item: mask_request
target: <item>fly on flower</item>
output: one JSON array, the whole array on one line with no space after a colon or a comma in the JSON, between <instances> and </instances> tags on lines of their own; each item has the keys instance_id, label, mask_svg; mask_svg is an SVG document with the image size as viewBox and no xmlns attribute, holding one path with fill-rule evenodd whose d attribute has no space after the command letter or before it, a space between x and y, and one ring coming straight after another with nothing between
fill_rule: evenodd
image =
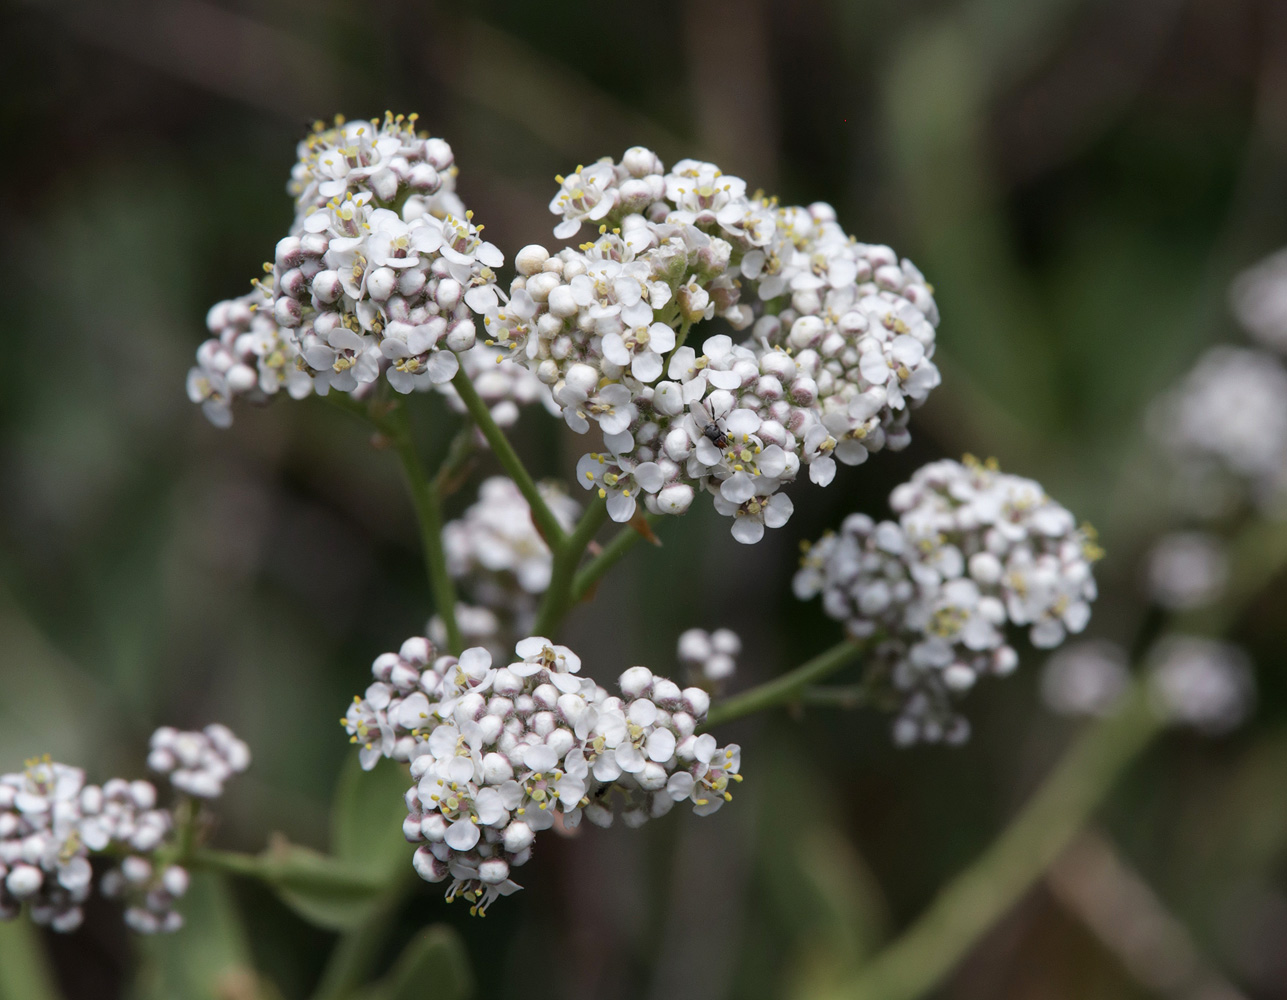
<instances>
[{"instance_id":1,"label":"fly on flower","mask_svg":"<svg viewBox=\"0 0 1287 1000\"><path fill-rule=\"evenodd\" d=\"M730 443L725 431L719 425L704 402L698 401L693 404L692 409L703 425L702 434L722 451L728 447Z\"/></svg>"}]
</instances>

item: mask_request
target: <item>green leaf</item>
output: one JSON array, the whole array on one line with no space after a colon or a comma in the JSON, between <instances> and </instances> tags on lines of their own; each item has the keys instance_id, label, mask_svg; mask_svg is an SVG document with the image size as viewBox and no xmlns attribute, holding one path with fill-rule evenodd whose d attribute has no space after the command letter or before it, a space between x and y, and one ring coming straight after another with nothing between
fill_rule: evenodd
<instances>
[{"instance_id":1,"label":"green leaf","mask_svg":"<svg viewBox=\"0 0 1287 1000\"><path fill-rule=\"evenodd\" d=\"M436 925L422 930L408 943L389 975L361 995L363 1000L421 1000L430 996L437 1000L465 1000L474 995L475 985L465 945L457 932L447 925Z\"/></svg>"},{"instance_id":2,"label":"green leaf","mask_svg":"<svg viewBox=\"0 0 1287 1000\"><path fill-rule=\"evenodd\" d=\"M391 882L399 875L410 870L412 849L402 834L402 825L407 813L403 796L412 783L405 767L382 758L373 770L363 772L356 753L346 760L339 779L331 815L331 849L335 856Z\"/></svg>"},{"instance_id":3,"label":"green leaf","mask_svg":"<svg viewBox=\"0 0 1287 1000\"><path fill-rule=\"evenodd\" d=\"M24 915L18 919L0 923L0 1000L57 1000L60 996L37 930Z\"/></svg>"},{"instance_id":4,"label":"green leaf","mask_svg":"<svg viewBox=\"0 0 1287 1000\"><path fill-rule=\"evenodd\" d=\"M259 858L260 875L272 886L283 901L305 919L323 928L340 931L352 929L367 919L391 890L389 879L372 874L368 867L339 860L301 846L278 842Z\"/></svg>"}]
</instances>

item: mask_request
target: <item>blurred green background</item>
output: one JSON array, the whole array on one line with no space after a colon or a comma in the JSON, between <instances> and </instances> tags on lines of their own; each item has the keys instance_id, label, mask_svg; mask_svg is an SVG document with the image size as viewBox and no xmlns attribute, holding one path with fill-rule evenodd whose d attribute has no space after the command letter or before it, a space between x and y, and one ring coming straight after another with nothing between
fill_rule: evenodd
<instances>
[{"instance_id":1,"label":"blurred green background","mask_svg":"<svg viewBox=\"0 0 1287 1000\"><path fill-rule=\"evenodd\" d=\"M315 401L240 412L231 432L212 429L182 388L210 304L244 291L293 215L284 187L299 138L312 118L414 110L456 149L460 192L508 257L529 241L551 244L553 175L634 144L650 144L667 160L700 155L791 202L832 201L846 230L912 257L937 288L943 385L913 421L913 448L844 471L826 492L798 485L794 520L753 549L737 545L706 505L660 528L664 547L637 551L560 635L605 684L634 662L674 672L674 638L688 626L732 626L746 641L739 685L786 670L838 639L836 626L789 596L798 545L857 508L881 516L889 489L929 457L995 455L1099 527L1107 552L1091 634L1138 646L1158 626L1142 592L1138 557L1167 524L1141 424L1143 408L1211 342L1238 337L1225 304L1230 276L1287 241L1287 6L1278 0L826 0L608 4L138 0L110 3L31 1L0 11L5 285L0 433L0 771L40 751L87 768L92 780L142 773L147 735L155 725L226 722L252 745L256 764L223 800L219 845L258 851L272 831L325 848L329 801L349 747L335 721L378 654L421 630L430 611L412 514L391 456L371 450L357 423ZM463 934L481 997L803 997L916 916L940 885L982 851L1056 758L1076 726L1047 714L1035 691L1040 657L1026 649L1023 670L968 697L975 737L965 749L893 750L884 717L827 710L746 720L726 732L744 745L746 782L732 805L706 821L677 812L644 828L544 839L518 893L478 922L425 887L400 912L384 964L419 927L444 921ZM1121 862L1149 886L1150 914L1178 918L1220 981L1207 996L1287 997L1287 688L1281 672L1287 583L1279 580L1235 625L1257 664L1261 698L1253 722L1219 742L1172 734L1132 771L1101 819ZM185 934L136 947L105 903L76 935L47 942L67 998L272 996L238 967L254 963L287 999L309 995L332 941L253 884L198 890ZM952 999L1184 996L1071 901L1055 880L1033 890L941 990ZM535 409L513 435L540 473L568 478L583 445ZM453 421L437 398L417 401L425 426L447 438ZM449 517L471 503L473 483L449 500Z\"/></svg>"}]
</instances>

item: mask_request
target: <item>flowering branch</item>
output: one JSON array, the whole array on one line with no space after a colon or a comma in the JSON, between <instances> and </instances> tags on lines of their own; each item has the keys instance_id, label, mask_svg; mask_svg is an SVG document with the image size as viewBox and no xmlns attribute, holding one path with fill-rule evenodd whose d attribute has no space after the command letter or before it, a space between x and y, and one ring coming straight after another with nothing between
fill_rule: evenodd
<instances>
[{"instance_id":1,"label":"flowering branch","mask_svg":"<svg viewBox=\"0 0 1287 1000\"><path fill-rule=\"evenodd\" d=\"M1098 807L1126 767L1136 759L1164 727L1165 719L1149 709L1143 688L1137 685L1118 713L1094 725L1079 738L1020 813L977 861L944 888L930 907L900 938L881 952L848 983L831 994L838 1000L914 1000L935 988L998 919L1003 916L1059 856Z\"/></svg>"},{"instance_id":2,"label":"flowering branch","mask_svg":"<svg viewBox=\"0 0 1287 1000\"><path fill-rule=\"evenodd\" d=\"M462 401L506 472L516 484L531 508L533 519L552 551L558 552L565 541L565 533L539 491L533 479L503 432L493 419L487 405L478 394L466 372L462 368L451 381Z\"/></svg>"},{"instance_id":3,"label":"flowering branch","mask_svg":"<svg viewBox=\"0 0 1287 1000\"><path fill-rule=\"evenodd\" d=\"M845 640L793 670L731 698L726 699L712 706L706 724L707 728L799 699L805 687L833 674L857 658L866 649L866 643Z\"/></svg>"}]
</instances>

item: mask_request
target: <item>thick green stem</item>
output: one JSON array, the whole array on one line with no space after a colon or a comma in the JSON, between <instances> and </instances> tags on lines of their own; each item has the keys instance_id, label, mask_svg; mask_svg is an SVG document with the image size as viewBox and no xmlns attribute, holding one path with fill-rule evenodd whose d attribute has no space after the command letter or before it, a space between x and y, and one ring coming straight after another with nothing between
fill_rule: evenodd
<instances>
[{"instance_id":1,"label":"thick green stem","mask_svg":"<svg viewBox=\"0 0 1287 1000\"><path fill-rule=\"evenodd\" d=\"M60 1000L61 995L53 971L38 930L25 914L16 919L0 923L0 1000Z\"/></svg>"},{"instance_id":2,"label":"thick green stem","mask_svg":"<svg viewBox=\"0 0 1287 1000\"><path fill-rule=\"evenodd\" d=\"M1024 894L1064 850L1096 810L1126 767L1139 756L1165 725L1149 707L1144 691L1138 685L1116 714L1090 727L1072 746L1025 807L976 862L947 885L921 917L857 973L856 977L828 996L830 1000L915 1000L936 988L979 940Z\"/></svg>"},{"instance_id":3,"label":"thick green stem","mask_svg":"<svg viewBox=\"0 0 1287 1000\"><path fill-rule=\"evenodd\" d=\"M795 669L740 694L717 703L711 708L705 727L722 724L747 715L799 699L804 688L829 676L859 657L865 648L865 644L845 640Z\"/></svg>"},{"instance_id":4,"label":"thick green stem","mask_svg":"<svg viewBox=\"0 0 1287 1000\"><path fill-rule=\"evenodd\" d=\"M536 635L549 635L574 603L573 592L575 570L586 548L607 517L606 504L603 498L595 495L572 532L560 547L554 550L551 579L538 612L533 631Z\"/></svg>"},{"instance_id":5,"label":"thick green stem","mask_svg":"<svg viewBox=\"0 0 1287 1000\"><path fill-rule=\"evenodd\" d=\"M573 581L571 595L573 603L580 601L597 581L602 576L613 566L637 543L642 540L643 535L632 526L628 525L620 529L604 549L576 574Z\"/></svg>"},{"instance_id":6,"label":"thick green stem","mask_svg":"<svg viewBox=\"0 0 1287 1000\"><path fill-rule=\"evenodd\" d=\"M456 601L455 585L448 571L442 540L443 521L438 486L428 475L416 449L405 408L401 404L392 411L388 427L392 443L401 461L418 519L428 578L436 610L444 623L451 652L459 654L463 648L463 641L455 615Z\"/></svg>"},{"instance_id":7,"label":"thick green stem","mask_svg":"<svg viewBox=\"0 0 1287 1000\"><path fill-rule=\"evenodd\" d=\"M505 435L492 418L487 406L478 394L471 381L462 368L451 381L465 406L502 466L519 489L531 508L533 519L552 551L557 551L565 540L565 533L539 491L534 481Z\"/></svg>"}]
</instances>

